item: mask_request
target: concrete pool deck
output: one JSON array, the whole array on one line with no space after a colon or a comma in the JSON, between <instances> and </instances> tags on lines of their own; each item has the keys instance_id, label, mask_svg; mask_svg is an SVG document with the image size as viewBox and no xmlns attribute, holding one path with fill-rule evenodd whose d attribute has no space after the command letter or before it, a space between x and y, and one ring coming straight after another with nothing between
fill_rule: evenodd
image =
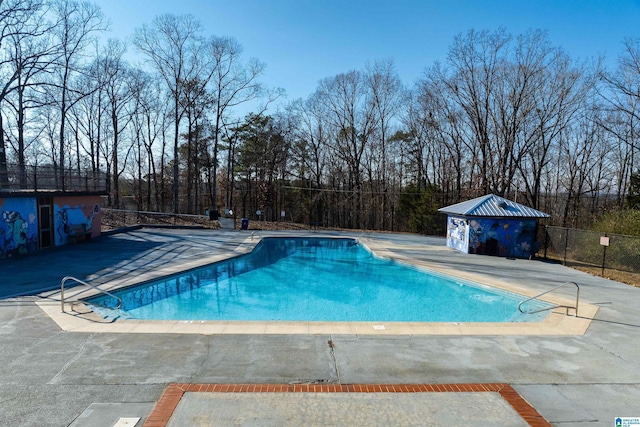
<instances>
[{"instance_id":1,"label":"concrete pool deck","mask_svg":"<svg viewBox=\"0 0 640 427\"><path fill-rule=\"evenodd\" d=\"M226 259L249 253L262 240L262 235L250 234L234 251L204 255L195 260L165 265L141 274L114 279L102 284L99 289L80 284L66 291L66 302L63 312L60 292L43 292L43 300L36 303L64 330L73 332L148 333L213 334L299 334L412 335L572 335L585 333L599 307L583 302L576 317L574 309L558 308L548 314L543 321L494 323L486 322L469 323L449 322L355 322L249 321L149 321L122 318L116 319L104 319L80 302L76 302L101 293L100 289L110 292L169 275L186 271ZM540 293L526 287L516 285L509 280L456 270L445 263L424 261L402 253L407 250L425 254L449 249L438 244L413 246L399 245L391 240L381 241L362 235L357 238L378 256L401 261L405 263L522 295L526 297L535 297ZM553 294L543 296L547 302L564 307L576 307L576 298L571 299ZM320 237L317 233L296 232L275 234ZM577 292L576 287L570 287L569 291ZM90 275L91 280L98 278ZM325 235L330 238L337 236Z\"/></svg>"},{"instance_id":2,"label":"concrete pool deck","mask_svg":"<svg viewBox=\"0 0 640 427\"><path fill-rule=\"evenodd\" d=\"M0 357L0 425L77 426L115 425L105 417L140 417L150 425L153 407L176 384L306 384L337 385L360 384L507 384L551 424L565 426L580 425L611 426L615 417L640 416L640 362L637 356L640 345L640 289L592 276L539 260L513 260L459 254L445 247L442 239L411 235L387 234L328 233L359 238L374 250L387 250L387 255L424 264L443 265L466 276L510 285L536 295L568 280L580 284L580 320L588 325L565 335L548 332L503 334L494 327L474 335L455 324L453 330L425 334L391 331L368 333L356 329L327 331L307 329L309 333L242 329L217 332L203 331L201 325L184 325L190 332L174 326L172 331L134 327L128 331L102 330L64 330L43 310L61 311L55 295L65 274L108 286L149 277L180 266L243 251L250 234L245 231L144 229L97 239L89 243L43 252L31 257L0 261ZM223 407L234 407L254 425L265 425L269 420L240 412L288 399L303 399L280 416L292 419L314 413L301 410L317 406L321 412L333 411L335 424L350 420L354 410L364 416L374 405L396 406L398 417L416 410L425 424L478 425L478 416L493 420L492 425L515 425L527 419L501 407L489 393L473 394L469 388L462 395L418 394L412 397L373 393L364 397L333 394L330 399L320 394L284 397L276 393L235 396ZM187 425L205 408L230 397L225 394L184 392L167 425ZM556 294L568 301L575 297L575 289L562 288ZM444 418L438 418L433 406L448 408ZM291 232L257 232L261 235L295 235ZM589 303L593 310L582 312L583 303ZM69 318L79 318L78 313L62 315ZM472 410L476 401L483 411Z\"/></svg>"}]
</instances>

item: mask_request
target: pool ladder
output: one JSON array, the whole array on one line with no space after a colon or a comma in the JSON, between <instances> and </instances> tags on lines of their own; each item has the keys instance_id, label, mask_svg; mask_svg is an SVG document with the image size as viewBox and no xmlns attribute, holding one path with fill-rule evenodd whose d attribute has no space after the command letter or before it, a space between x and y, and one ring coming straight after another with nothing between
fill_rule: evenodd
<instances>
[{"instance_id":1,"label":"pool ladder","mask_svg":"<svg viewBox=\"0 0 640 427\"><path fill-rule=\"evenodd\" d=\"M574 282L566 282L562 284L525 300L519 303L518 310L522 313L527 314L531 314L538 313L543 311L552 310L558 308L566 308L566 315L569 315L569 309L574 309L576 318L578 315L578 310L580 289L578 284ZM544 295L567 285L574 285L576 288L576 299L575 306L565 305L553 305L553 306L537 310L529 311L523 311L521 307L526 303L530 301L535 300Z\"/></svg>"},{"instance_id":2,"label":"pool ladder","mask_svg":"<svg viewBox=\"0 0 640 427\"><path fill-rule=\"evenodd\" d=\"M74 277L66 276L61 281L61 292L60 290L61 308L62 312L66 312L65 311L64 284L68 281L72 281L89 287L99 291L99 292L109 296L115 298L118 302L116 309L120 309L122 306L122 299L110 292L100 288L98 286L90 284ZM71 309L73 311L73 304L78 301L70 301ZM112 309L112 307L101 306L103 307ZM95 305L100 305L98 304L92 303Z\"/></svg>"}]
</instances>

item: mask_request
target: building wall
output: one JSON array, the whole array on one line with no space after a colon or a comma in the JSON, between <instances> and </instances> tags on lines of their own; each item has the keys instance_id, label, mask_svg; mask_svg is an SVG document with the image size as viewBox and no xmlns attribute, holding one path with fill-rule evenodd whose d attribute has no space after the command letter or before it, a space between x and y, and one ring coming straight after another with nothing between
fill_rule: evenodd
<instances>
[{"instance_id":1,"label":"building wall","mask_svg":"<svg viewBox=\"0 0 640 427\"><path fill-rule=\"evenodd\" d=\"M69 196L67 197L55 197L53 200L54 241L56 246L66 244L75 239L82 238L86 234L90 234L92 238L100 236L100 196Z\"/></svg>"},{"instance_id":2,"label":"building wall","mask_svg":"<svg viewBox=\"0 0 640 427\"><path fill-rule=\"evenodd\" d=\"M0 198L0 259L12 256L26 254L36 252L38 248L38 229L37 204L35 198Z\"/></svg>"},{"instance_id":3,"label":"building wall","mask_svg":"<svg viewBox=\"0 0 640 427\"><path fill-rule=\"evenodd\" d=\"M468 253L516 257L521 258L527 258L532 254L535 242L536 226L536 219L476 218L469 219L469 244Z\"/></svg>"},{"instance_id":4,"label":"building wall","mask_svg":"<svg viewBox=\"0 0 640 427\"><path fill-rule=\"evenodd\" d=\"M464 253L468 253L468 240L469 232L467 220L461 217L450 216L448 217L447 232L447 246Z\"/></svg>"}]
</instances>

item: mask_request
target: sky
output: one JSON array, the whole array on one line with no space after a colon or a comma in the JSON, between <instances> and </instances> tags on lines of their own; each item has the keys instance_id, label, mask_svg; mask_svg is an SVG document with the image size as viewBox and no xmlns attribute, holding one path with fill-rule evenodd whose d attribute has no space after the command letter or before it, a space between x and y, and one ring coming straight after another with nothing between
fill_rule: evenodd
<instances>
[{"instance_id":1,"label":"sky","mask_svg":"<svg viewBox=\"0 0 640 427\"><path fill-rule=\"evenodd\" d=\"M640 0L409 0L130 0L95 0L111 24L109 37L128 40L142 24L150 24L155 17L165 13L194 15L202 24L205 35L232 36L244 47L244 59L254 57L265 63L267 68L261 80L269 87L285 88L288 100L306 98L315 91L321 79L353 70L364 70L367 64L377 60L392 59L403 83L410 87L435 61L445 62L449 47L455 36L470 30L495 30L503 26L509 34L518 35L530 29L547 30L551 44L562 48L574 59L587 60L603 55L607 66L613 67L622 50L625 37L640 38ZM135 48L130 44L129 58L136 56Z\"/></svg>"}]
</instances>

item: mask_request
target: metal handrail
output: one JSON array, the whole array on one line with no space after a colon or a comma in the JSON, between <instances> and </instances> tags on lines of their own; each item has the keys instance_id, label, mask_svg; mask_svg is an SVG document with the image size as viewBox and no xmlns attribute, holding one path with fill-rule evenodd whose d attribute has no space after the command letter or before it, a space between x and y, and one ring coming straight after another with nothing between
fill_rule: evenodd
<instances>
[{"instance_id":1,"label":"metal handrail","mask_svg":"<svg viewBox=\"0 0 640 427\"><path fill-rule=\"evenodd\" d=\"M566 315L569 315L569 309L574 309L576 318L578 316L578 312L579 298L580 289L578 284L574 282L566 282L562 284L523 301L519 303L518 308L519 311L524 314L533 314L538 313L543 311L552 310L558 308L566 308ZM576 295L576 302L575 307L566 305L556 305L549 307L537 310L524 312L521 307L521 306L527 302L539 298L539 297L556 290L566 285L572 285L576 286L577 290Z\"/></svg>"},{"instance_id":2,"label":"metal handrail","mask_svg":"<svg viewBox=\"0 0 640 427\"><path fill-rule=\"evenodd\" d=\"M104 294L112 297L118 300L118 304L116 309L121 309L123 302L121 298L108 291L102 289L95 285L90 284L81 280L70 276L65 276L61 281L61 306L62 312L65 312L65 308L64 306L65 302L64 295L64 284L68 281L73 281L97 290ZM72 304L72 311L73 309L73 301Z\"/></svg>"}]
</instances>

